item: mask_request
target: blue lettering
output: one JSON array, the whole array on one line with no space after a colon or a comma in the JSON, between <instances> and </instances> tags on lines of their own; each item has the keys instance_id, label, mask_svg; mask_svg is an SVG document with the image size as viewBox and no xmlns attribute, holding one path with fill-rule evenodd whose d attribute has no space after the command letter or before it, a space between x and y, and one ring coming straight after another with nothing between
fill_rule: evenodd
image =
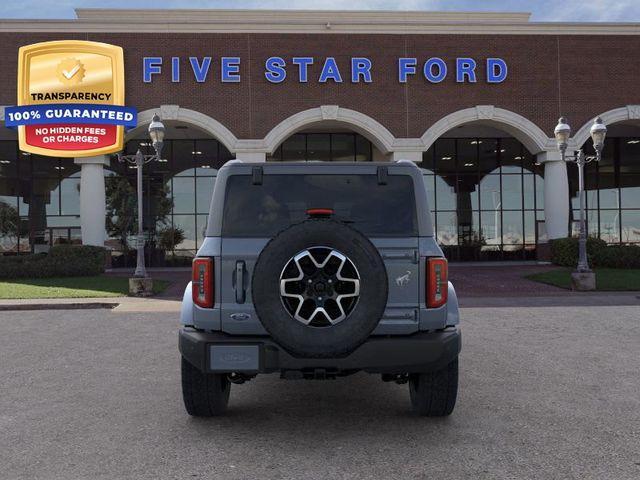
<instances>
[{"instance_id":1,"label":"blue lettering","mask_svg":"<svg viewBox=\"0 0 640 480\"><path fill-rule=\"evenodd\" d=\"M203 64L199 64L197 57L189 57L190 63L197 83L201 83L205 82L210 67L211 61L211 57L204 57L202 63Z\"/></svg>"},{"instance_id":2,"label":"blue lettering","mask_svg":"<svg viewBox=\"0 0 640 480\"><path fill-rule=\"evenodd\" d=\"M442 59L437 57L428 59L424 66L424 75L427 80L432 83L438 83L444 80L447 74L447 67L445 63ZM433 68L438 67L438 73L436 74L433 73Z\"/></svg>"},{"instance_id":3,"label":"blue lettering","mask_svg":"<svg viewBox=\"0 0 640 480\"><path fill-rule=\"evenodd\" d=\"M370 59L362 57L355 57L351 59L351 83L359 83L361 77L363 77L364 82L371 83L372 81L371 71L372 63Z\"/></svg>"},{"instance_id":4,"label":"blue lettering","mask_svg":"<svg viewBox=\"0 0 640 480\"><path fill-rule=\"evenodd\" d=\"M461 83L465 83L465 76L467 77L469 82L474 83L476 82L476 73L475 75L476 62L471 58L456 58L456 82Z\"/></svg>"},{"instance_id":5,"label":"blue lettering","mask_svg":"<svg viewBox=\"0 0 640 480\"><path fill-rule=\"evenodd\" d=\"M417 59L415 58L399 58L398 63L398 77L400 83L407 83L407 75L412 75L416 73L416 69Z\"/></svg>"},{"instance_id":6,"label":"blue lettering","mask_svg":"<svg viewBox=\"0 0 640 480\"><path fill-rule=\"evenodd\" d=\"M327 57L324 64L320 75L319 82L324 84L329 79L333 80L337 83L342 83L342 79L336 62L334 57Z\"/></svg>"},{"instance_id":7,"label":"blue lettering","mask_svg":"<svg viewBox=\"0 0 640 480\"><path fill-rule=\"evenodd\" d=\"M176 83L180 82L180 61L179 57L172 57L172 75L171 82Z\"/></svg>"},{"instance_id":8,"label":"blue lettering","mask_svg":"<svg viewBox=\"0 0 640 480\"><path fill-rule=\"evenodd\" d=\"M285 61L280 57L271 57L266 60L265 65L266 70L265 75L266 79L270 82L275 83L280 83L286 79Z\"/></svg>"},{"instance_id":9,"label":"blue lettering","mask_svg":"<svg viewBox=\"0 0 640 480\"><path fill-rule=\"evenodd\" d=\"M298 65L299 73L299 82L303 83L307 83L308 79L308 66L314 63L313 58L311 57L295 57L291 60L294 65Z\"/></svg>"},{"instance_id":10,"label":"blue lettering","mask_svg":"<svg viewBox=\"0 0 640 480\"><path fill-rule=\"evenodd\" d=\"M143 83L152 83L152 75L159 74L161 73L162 57L143 57Z\"/></svg>"},{"instance_id":11,"label":"blue lettering","mask_svg":"<svg viewBox=\"0 0 640 480\"><path fill-rule=\"evenodd\" d=\"M498 58L487 58L487 83L500 83L504 81L507 77L508 69L507 64L504 59Z\"/></svg>"},{"instance_id":12,"label":"blue lettering","mask_svg":"<svg viewBox=\"0 0 640 480\"><path fill-rule=\"evenodd\" d=\"M221 76L222 82L227 83L236 83L240 82L239 66L240 66L240 57L221 57Z\"/></svg>"}]
</instances>

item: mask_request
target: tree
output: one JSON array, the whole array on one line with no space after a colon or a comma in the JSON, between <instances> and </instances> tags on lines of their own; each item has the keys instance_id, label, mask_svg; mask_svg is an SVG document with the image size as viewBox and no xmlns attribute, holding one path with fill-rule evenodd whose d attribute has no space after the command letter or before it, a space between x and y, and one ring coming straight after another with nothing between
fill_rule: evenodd
<instances>
[{"instance_id":1,"label":"tree","mask_svg":"<svg viewBox=\"0 0 640 480\"><path fill-rule=\"evenodd\" d=\"M129 250L128 237L137 234L137 192L126 177L111 176L105 179L106 201L106 229L110 236L118 238L122 247L125 252ZM153 220L151 228L147 227L150 232L149 238L155 238L155 224L160 223L165 224L173 206L173 202L167 185L163 183L157 184L152 183L151 192L152 199L150 203L152 209L151 216ZM148 195L149 191L144 193Z\"/></svg>"},{"instance_id":2,"label":"tree","mask_svg":"<svg viewBox=\"0 0 640 480\"><path fill-rule=\"evenodd\" d=\"M4 201L0 201L0 237L6 237L10 239L14 239L17 244L20 231L20 217L17 209Z\"/></svg>"},{"instance_id":3,"label":"tree","mask_svg":"<svg viewBox=\"0 0 640 480\"><path fill-rule=\"evenodd\" d=\"M184 230L178 227L166 227L158 232L158 239L157 243L159 248L167 252L173 251L176 246L182 243L185 239Z\"/></svg>"}]
</instances>

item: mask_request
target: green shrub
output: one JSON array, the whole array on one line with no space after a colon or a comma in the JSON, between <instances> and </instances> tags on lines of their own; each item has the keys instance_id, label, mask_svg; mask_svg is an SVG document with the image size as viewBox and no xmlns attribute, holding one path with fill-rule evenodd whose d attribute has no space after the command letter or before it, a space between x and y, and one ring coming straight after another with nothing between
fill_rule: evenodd
<instances>
[{"instance_id":1,"label":"green shrub","mask_svg":"<svg viewBox=\"0 0 640 480\"><path fill-rule=\"evenodd\" d=\"M587 255L590 267L623 268L640 268L640 246L630 245L607 245L605 241L594 237L588 237L587 242ZM578 261L578 238L566 238L551 241L551 261L555 264L562 266L575 267Z\"/></svg>"},{"instance_id":2,"label":"green shrub","mask_svg":"<svg viewBox=\"0 0 640 480\"><path fill-rule=\"evenodd\" d=\"M33 254L29 255L0 257L0 278L35 278L56 277L89 276L99 275L104 272L106 250L102 247L69 245L58 245L51 248L48 254Z\"/></svg>"},{"instance_id":3,"label":"green shrub","mask_svg":"<svg viewBox=\"0 0 640 480\"><path fill-rule=\"evenodd\" d=\"M611 245L598 252L594 256L594 266L614 268L640 268L640 246L636 245Z\"/></svg>"}]
</instances>

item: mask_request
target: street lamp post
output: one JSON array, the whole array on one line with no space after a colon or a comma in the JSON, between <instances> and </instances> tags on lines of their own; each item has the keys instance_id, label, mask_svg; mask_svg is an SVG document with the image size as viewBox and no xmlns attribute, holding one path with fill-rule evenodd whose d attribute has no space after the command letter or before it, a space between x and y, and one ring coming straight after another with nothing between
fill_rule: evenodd
<instances>
[{"instance_id":1,"label":"street lamp post","mask_svg":"<svg viewBox=\"0 0 640 480\"><path fill-rule=\"evenodd\" d=\"M587 241L586 220L585 215L586 203L584 185L584 166L593 161L599 162L600 161L607 129L600 117L596 117L590 131L596 156L586 156L582 149L569 156L566 152L571 132L571 129L564 117L561 117L554 131L557 144L562 156L562 161L571 161L577 164L578 170L580 214L579 225L579 257L576 271L572 277L576 288L586 290L595 288L595 277L588 264L587 250L586 245ZM586 280L580 285L580 279Z\"/></svg>"},{"instance_id":2,"label":"street lamp post","mask_svg":"<svg viewBox=\"0 0 640 480\"><path fill-rule=\"evenodd\" d=\"M158 115L155 113L149 126L148 131L155 153L151 155L144 155L139 148L135 155L123 155L118 153L118 161L125 162L134 165L137 170L137 193L138 215L138 231L136 240L137 258L136 270L133 277L137 279L147 278L147 274L145 266L144 248L143 219L143 188L142 175L143 165L152 161L161 159L161 154L165 132L165 128Z\"/></svg>"}]
</instances>

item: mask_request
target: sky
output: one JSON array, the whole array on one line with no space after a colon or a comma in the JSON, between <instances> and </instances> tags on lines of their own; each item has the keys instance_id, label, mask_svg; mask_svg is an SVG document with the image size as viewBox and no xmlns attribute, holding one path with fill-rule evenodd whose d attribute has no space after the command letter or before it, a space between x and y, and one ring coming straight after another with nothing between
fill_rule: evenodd
<instances>
[{"instance_id":1,"label":"sky","mask_svg":"<svg viewBox=\"0 0 640 480\"><path fill-rule=\"evenodd\" d=\"M75 18L74 8L237 8L260 9L321 9L384 10L462 11L499 11L528 12L532 13L531 21L598 22L640 22L640 0L450 0L267 0L97 0L20 0L3 2L0 18Z\"/></svg>"}]
</instances>

